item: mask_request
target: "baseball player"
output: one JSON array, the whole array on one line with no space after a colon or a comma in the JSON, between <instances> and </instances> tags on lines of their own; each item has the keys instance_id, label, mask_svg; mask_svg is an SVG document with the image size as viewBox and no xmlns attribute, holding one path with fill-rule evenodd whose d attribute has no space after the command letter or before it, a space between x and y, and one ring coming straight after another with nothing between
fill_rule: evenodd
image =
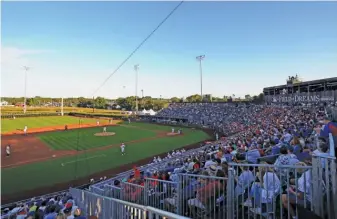
<instances>
[{"instance_id":1,"label":"baseball player","mask_svg":"<svg viewBox=\"0 0 337 219\"><path fill-rule=\"evenodd\" d=\"M130 118L128 118L128 122L130 125L131 121Z\"/></svg>"},{"instance_id":2,"label":"baseball player","mask_svg":"<svg viewBox=\"0 0 337 219\"><path fill-rule=\"evenodd\" d=\"M122 156L126 155L125 154L125 145L123 142L120 147L121 149Z\"/></svg>"},{"instance_id":3,"label":"baseball player","mask_svg":"<svg viewBox=\"0 0 337 219\"><path fill-rule=\"evenodd\" d=\"M27 135L28 127L26 126L24 126L24 135Z\"/></svg>"},{"instance_id":4,"label":"baseball player","mask_svg":"<svg viewBox=\"0 0 337 219\"><path fill-rule=\"evenodd\" d=\"M6 157L10 157L11 146L8 144L6 147Z\"/></svg>"},{"instance_id":5,"label":"baseball player","mask_svg":"<svg viewBox=\"0 0 337 219\"><path fill-rule=\"evenodd\" d=\"M175 130L173 126L172 128L172 131L170 132L174 133Z\"/></svg>"},{"instance_id":6,"label":"baseball player","mask_svg":"<svg viewBox=\"0 0 337 219\"><path fill-rule=\"evenodd\" d=\"M106 127L103 127L103 133L106 133Z\"/></svg>"}]
</instances>

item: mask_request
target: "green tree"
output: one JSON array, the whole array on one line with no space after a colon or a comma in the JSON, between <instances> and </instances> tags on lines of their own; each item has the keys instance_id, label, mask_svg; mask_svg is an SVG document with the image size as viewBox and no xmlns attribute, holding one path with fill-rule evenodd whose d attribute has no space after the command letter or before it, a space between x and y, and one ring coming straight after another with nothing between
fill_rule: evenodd
<instances>
[{"instance_id":1,"label":"green tree","mask_svg":"<svg viewBox=\"0 0 337 219\"><path fill-rule=\"evenodd\" d=\"M201 96L197 94L195 94L190 96L189 96L186 98L187 102L201 102Z\"/></svg>"},{"instance_id":2,"label":"green tree","mask_svg":"<svg viewBox=\"0 0 337 219\"><path fill-rule=\"evenodd\" d=\"M180 102L180 99L177 97L173 97L169 100L173 103L177 103Z\"/></svg>"},{"instance_id":3,"label":"green tree","mask_svg":"<svg viewBox=\"0 0 337 219\"><path fill-rule=\"evenodd\" d=\"M106 106L106 102L105 98L101 97L96 97L94 102L95 106L95 108L104 109Z\"/></svg>"},{"instance_id":4,"label":"green tree","mask_svg":"<svg viewBox=\"0 0 337 219\"><path fill-rule=\"evenodd\" d=\"M37 104L37 103L36 99L32 98L28 98L27 101L27 105L30 106L36 106Z\"/></svg>"},{"instance_id":5,"label":"green tree","mask_svg":"<svg viewBox=\"0 0 337 219\"><path fill-rule=\"evenodd\" d=\"M246 94L245 96L245 100L249 101L253 98L248 94Z\"/></svg>"}]
</instances>

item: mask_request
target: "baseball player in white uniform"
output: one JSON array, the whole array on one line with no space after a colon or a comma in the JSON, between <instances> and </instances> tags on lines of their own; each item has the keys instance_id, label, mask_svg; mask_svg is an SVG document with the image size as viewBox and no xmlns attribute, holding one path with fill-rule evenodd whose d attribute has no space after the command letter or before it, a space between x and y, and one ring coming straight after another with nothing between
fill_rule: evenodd
<instances>
[{"instance_id":1,"label":"baseball player in white uniform","mask_svg":"<svg viewBox=\"0 0 337 219\"><path fill-rule=\"evenodd\" d=\"M24 126L24 135L27 135L28 127L26 126Z\"/></svg>"},{"instance_id":2,"label":"baseball player in white uniform","mask_svg":"<svg viewBox=\"0 0 337 219\"><path fill-rule=\"evenodd\" d=\"M125 145L123 142L120 147L121 149L122 156L126 155L125 154Z\"/></svg>"},{"instance_id":3,"label":"baseball player in white uniform","mask_svg":"<svg viewBox=\"0 0 337 219\"><path fill-rule=\"evenodd\" d=\"M174 133L175 130L172 126L172 131L170 132Z\"/></svg>"},{"instance_id":4,"label":"baseball player in white uniform","mask_svg":"<svg viewBox=\"0 0 337 219\"><path fill-rule=\"evenodd\" d=\"M103 133L106 133L106 127L103 127Z\"/></svg>"},{"instance_id":5,"label":"baseball player in white uniform","mask_svg":"<svg viewBox=\"0 0 337 219\"><path fill-rule=\"evenodd\" d=\"M9 157L10 156L10 152L11 148L10 145L7 145L6 148L6 157Z\"/></svg>"}]
</instances>

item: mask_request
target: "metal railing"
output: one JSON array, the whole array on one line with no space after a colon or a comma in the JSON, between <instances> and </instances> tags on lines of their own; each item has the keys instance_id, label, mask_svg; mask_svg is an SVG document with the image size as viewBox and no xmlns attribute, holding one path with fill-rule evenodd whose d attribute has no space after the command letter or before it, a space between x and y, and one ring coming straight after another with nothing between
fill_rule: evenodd
<instances>
[{"instance_id":1,"label":"metal railing","mask_svg":"<svg viewBox=\"0 0 337 219\"><path fill-rule=\"evenodd\" d=\"M332 219L337 218L337 202L336 159L333 157L324 157L312 156L312 166L306 164L298 161L295 165L279 166L264 164L249 164L231 163L227 177L219 177L202 175L184 174L178 173L175 181L168 181L149 178L145 179L144 186L128 183L122 183L121 188L107 185L106 196L111 197L116 197L117 192L122 200L153 207L162 210L194 218L226 218L230 219L259 218L286 218L291 219L296 216L300 215L300 210L295 206L301 206L307 211L327 219ZM130 193L131 189L135 194Z\"/></svg>"},{"instance_id":2,"label":"metal railing","mask_svg":"<svg viewBox=\"0 0 337 219\"><path fill-rule=\"evenodd\" d=\"M308 180L312 179L311 175L312 167L299 165L293 166L279 166L264 164L232 164L229 173L228 193L227 196L232 201L228 203L228 214L230 214L232 218L248 218L253 217L264 218L292 218L297 214L291 211L291 202L297 203L303 200L304 206L307 207L307 200L312 200L312 183ZM299 189L299 182L301 182L301 186L304 187L304 196L300 201L300 198L294 195L294 198L292 191ZM304 184L302 182L310 182Z\"/></svg>"},{"instance_id":3,"label":"metal railing","mask_svg":"<svg viewBox=\"0 0 337 219\"><path fill-rule=\"evenodd\" d=\"M71 188L70 191L74 199L77 206L81 209L85 216L96 216L97 218L108 219L130 219L128 218L137 219L144 219L162 218L171 219L188 219L188 218L168 212L163 211L152 207L141 205L121 200L103 196L87 191Z\"/></svg>"}]
</instances>

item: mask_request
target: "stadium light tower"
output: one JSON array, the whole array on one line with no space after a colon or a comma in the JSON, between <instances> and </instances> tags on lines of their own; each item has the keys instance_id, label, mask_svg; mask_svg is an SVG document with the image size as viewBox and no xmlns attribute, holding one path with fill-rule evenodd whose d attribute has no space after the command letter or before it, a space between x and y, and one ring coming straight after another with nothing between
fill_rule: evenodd
<instances>
[{"instance_id":1,"label":"stadium light tower","mask_svg":"<svg viewBox=\"0 0 337 219\"><path fill-rule=\"evenodd\" d=\"M201 102L203 99L203 84L202 69L202 61L204 60L205 56L206 55L199 55L201 56L197 56L196 59L198 62L199 60L200 75L200 88Z\"/></svg>"},{"instance_id":2,"label":"stadium light tower","mask_svg":"<svg viewBox=\"0 0 337 219\"><path fill-rule=\"evenodd\" d=\"M142 96L141 103L143 109L144 107L144 92L143 94L144 90L142 89L141 90Z\"/></svg>"},{"instance_id":3,"label":"stadium light tower","mask_svg":"<svg viewBox=\"0 0 337 219\"><path fill-rule=\"evenodd\" d=\"M27 95L27 73L30 68L26 66L23 66L23 67L25 71L25 84L24 99L24 106L23 110L24 114L26 113Z\"/></svg>"},{"instance_id":4,"label":"stadium light tower","mask_svg":"<svg viewBox=\"0 0 337 219\"><path fill-rule=\"evenodd\" d=\"M135 64L137 65L134 65L135 75L136 79L135 88L135 94L136 110L136 115L138 112L138 96L137 98L138 90L138 74L139 64Z\"/></svg>"}]
</instances>

